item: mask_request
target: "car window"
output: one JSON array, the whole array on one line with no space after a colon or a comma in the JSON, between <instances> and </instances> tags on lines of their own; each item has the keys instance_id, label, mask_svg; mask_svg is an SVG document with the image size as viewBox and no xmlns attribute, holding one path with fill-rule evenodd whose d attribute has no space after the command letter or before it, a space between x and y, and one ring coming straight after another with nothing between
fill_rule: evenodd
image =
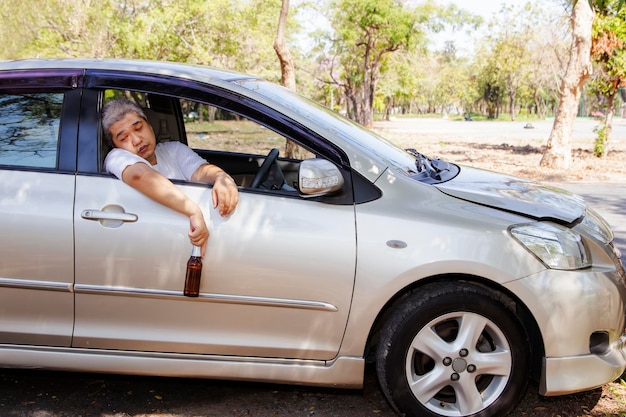
<instances>
[{"instance_id":1,"label":"car window","mask_svg":"<svg viewBox=\"0 0 626 417\"><path fill-rule=\"evenodd\" d=\"M125 97L133 101L141 107L154 131L157 142L178 141L185 143L207 161L223 169L233 178L238 186L264 189L270 191L288 192L297 193L299 163L305 159L314 158L315 154L279 133L253 120L242 115L242 107L235 112L200 101L151 93L112 89L104 91L104 102L117 98ZM277 159L267 158L275 148L279 151ZM269 169L260 170L265 160L278 162L268 164ZM103 156L108 152L108 144L103 143ZM265 177L259 177L260 171Z\"/></svg>"},{"instance_id":2,"label":"car window","mask_svg":"<svg viewBox=\"0 0 626 417\"><path fill-rule=\"evenodd\" d=\"M271 149L278 148L282 157L288 156L300 159L313 158L314 154L293 142L289 142L287 138L265 127L238 114L201 102L180 98L178 105L173 106L171 97L162 96L127 90L106 90L104 94L105 102L114 99L125 97L135 102L144 110L159 142L174 140L185 142L191 147L198 150L238 153L260 155L267 155ZM182 118L182 129L177 125ZM177 117L180 111L181 117Z\"/></svg>"},{"instance_id":3,"label":"car window","mask_svg":"<svg viewBox=\"0 0 626 417\"><path fill-rule=\"evenodd\" d=\"M46 168L55 168L57 163L60 118L63 102L63 93L34 93L32 94L0 95L0 165Z\"/></svg>"},{"instance_id":4,"label":"car window","mask_svg":"<svg viewBox=\"0 0 626 417\"><path fill-rule=\"evenodd\" d=\"M181 107L184 117L185 129L189 145L195 149L253 154L258 155L267 155L273 148L277 148L281 156L287 156L302 159L311 158L315 156L298 145L291 142L289 151L287 147L288 139L281 135L255 122L233 113L207 104L186 100L181 100Z\"/></svg>"}]
</instances>

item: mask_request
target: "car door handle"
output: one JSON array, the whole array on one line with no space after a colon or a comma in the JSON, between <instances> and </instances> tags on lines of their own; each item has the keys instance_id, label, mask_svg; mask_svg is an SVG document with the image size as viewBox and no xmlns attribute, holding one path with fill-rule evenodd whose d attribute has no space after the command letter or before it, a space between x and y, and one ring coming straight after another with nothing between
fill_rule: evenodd
<instances>
[{"instance_id":1,"label":"car door handle","mask_svg":"<svg viewBox=\"0 0 626 417\"><path fill-rule=\"evenodd\" d=\"M105 211L93 209L87 209L82 211L81 216L82 218L88 220L107 221L131 222L135 222L138 220L138 216L136 214L123 212L109 211Z\"/></svg>"}]
</instances>

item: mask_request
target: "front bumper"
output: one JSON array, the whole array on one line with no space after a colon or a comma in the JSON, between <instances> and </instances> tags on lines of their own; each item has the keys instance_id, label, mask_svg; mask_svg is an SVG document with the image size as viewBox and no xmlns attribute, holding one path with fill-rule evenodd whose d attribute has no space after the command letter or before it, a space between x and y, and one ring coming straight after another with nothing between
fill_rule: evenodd
<instances>
[{"instance_id":1,"label":"front bumper","mask_svg":"<svg viewBox=\"0 0 626 417\"><path fill-rule=\"evenodd\" d=\"M626 275L620 261L598 265L586 270L572 271L547 270L508 284L509 288L520 297L535 319L538 326L544 350L544 355L539 384L539 394L547 396L561 395L589 390L613 381L623 374L626 367ZM591 335L605 334L606 342L600 351Z\"/></svg>"},{"instance_id":2,"label":"front bumper","mask_svg":"<svg viewBox=\"0 0 626 417\"><path fill-rule=\"evenodd\" d=\"M611 345L607 352L601 355L591 354L570 357L544 358L541 380L539 390L539 395L550 396L563 395L595 388L617 379L626 370L626 334Z\"/></svg>"}]
</instances>

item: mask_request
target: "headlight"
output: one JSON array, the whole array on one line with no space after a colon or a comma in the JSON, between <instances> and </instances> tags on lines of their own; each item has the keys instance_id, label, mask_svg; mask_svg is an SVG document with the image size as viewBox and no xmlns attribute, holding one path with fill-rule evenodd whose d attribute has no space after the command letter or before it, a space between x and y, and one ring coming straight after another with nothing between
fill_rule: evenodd
<instances>
[{"instance_id":1,"label":"headlight","mask_svg":"<svg viewBox=\"0 0 626 417\"><path fill-rule=\"evenodd\" d=\"M535 223L513 226L510 230L513 237L538 258L548 267L553 269L570 270L581 269L589 266L587 251L583 243L580 235L567 228L555 224L543 223Z\"/></svg>"},{"instance_id":2,"label":"headlight","mask_svg":"<svg viewBox=\"0 0 626 417\"><path fill-rule=\"evenodd\" d=\"M606 245L612 241L614 237L612 232L608 224L598 213L587 207L586 213L582 221L576 228L581 228L581 233L586 233Z\"/></svg>"}]
</instances>

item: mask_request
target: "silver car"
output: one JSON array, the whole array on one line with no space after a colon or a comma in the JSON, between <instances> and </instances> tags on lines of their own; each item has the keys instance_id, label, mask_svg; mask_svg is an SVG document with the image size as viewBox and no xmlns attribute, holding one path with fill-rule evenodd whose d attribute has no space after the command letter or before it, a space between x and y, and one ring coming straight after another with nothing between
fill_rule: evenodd
<instances>
[{"instance_id":1,"label":"silver car","mask_svg":"<svg viewBox=\"0 0 626 417\"><path fill-rule=\"evenodd\" d=\"M366 364L374 363L382 390L397 413L409 416L501 416L514 408L531 380L538 380L538 394L552 396L592 389L620 377L626 367L625 326L626 277L607 223L577 196L520 179L428 158L415 150L402 150L330 111L270 82L233 72L170 63L94 60L30 60L0 63L0 367L236 379L353 388L362 386ZM183 297L186 262L191 252L187 218L151 200L103 170L103 159L109 149L101 131L100 114L103 104L115 97L129 97L143 108L160 141L182 141L204 158L226 170L239 184L239 204L231 217L221 218L212 205L210 185L173 181L202 207L211 229L198 298Z\"/></svg>"}]
</instances>

